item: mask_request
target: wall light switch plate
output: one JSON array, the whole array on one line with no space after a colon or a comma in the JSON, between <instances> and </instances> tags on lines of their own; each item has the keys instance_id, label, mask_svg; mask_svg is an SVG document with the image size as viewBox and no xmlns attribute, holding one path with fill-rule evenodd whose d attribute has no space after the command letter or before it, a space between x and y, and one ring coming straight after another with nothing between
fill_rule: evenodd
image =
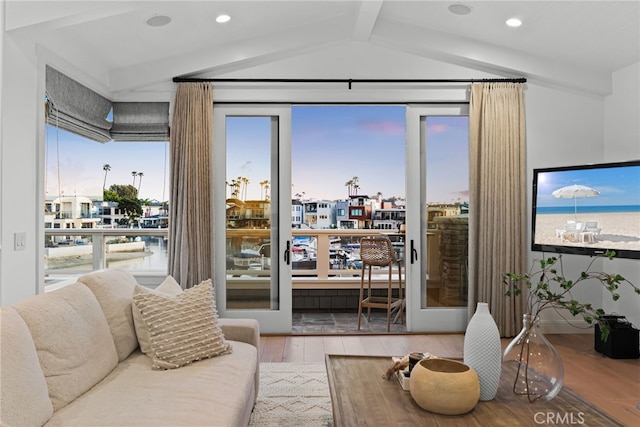
<instances>
[{"instance_id":1,"label":"wall light switch plate","mask_svg":"<svg viewBox=\"0 0 640 427\"><path fill-rule=\"evenodd\" d=\"M25 250L26 248L26 232L16 232L18 233L14 233L14 250L17 251Z\"/></svg>"}]
</instances>

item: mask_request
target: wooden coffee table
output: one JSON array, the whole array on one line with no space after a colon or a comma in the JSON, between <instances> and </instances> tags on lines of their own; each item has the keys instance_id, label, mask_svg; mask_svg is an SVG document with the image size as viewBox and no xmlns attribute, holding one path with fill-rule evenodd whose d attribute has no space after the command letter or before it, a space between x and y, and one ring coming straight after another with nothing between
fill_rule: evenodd
<instances>
[{"instance_id":1,"label":"wooden coffee table","mask_svg":"<svg viewBox=\"0 0 640 427\"><path fill-rule=\"evenodd\" d=\"M455 416L448 416L431 413L419 407L412 399L409 391L403 391L395 376L388 380L383 378L384 373L392 364L391 357L331 355L326 355L326 365L333 410L334 426L387 426L396 425L417 426L421 425L448 426L500 426L577 425L611 427L623 425L565 388L551 401L537 402L532 404L519 398L512 393L508 384L501 384L495 400L484 402L479 402L473 410L467 414Z\"/></svg>"}]
</instances>

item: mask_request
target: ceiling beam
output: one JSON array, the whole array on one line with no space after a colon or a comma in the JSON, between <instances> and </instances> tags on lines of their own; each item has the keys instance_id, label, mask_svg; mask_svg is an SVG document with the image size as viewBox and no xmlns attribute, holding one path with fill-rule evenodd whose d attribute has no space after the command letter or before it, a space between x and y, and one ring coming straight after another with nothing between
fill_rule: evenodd
<instances>
[{"instance_id":1,"label":"ceiling beam","mask_svg":"<svg viewBox=\"0 0 640 427\"><path fill-rule=\"evenodd\" d=\"M129 67L114 70L110 73L109 84L112 91L117 92L129 90L134 90L164 82L178 76L195 76L211 72L223 73L240 70L292 57L340 41L348 39L350 35L345 30L346 26L329 22L320 22L315 25L305 25L305 37L301 39L297 28L257 39L249 39L221 45L211 45L196 51L190 51L174 56ZM331 31L326 31L329 25L334 27Z\"/></svg>"},{"instance_id":2,"label":"ceiling beam","mask_svg":"<svg viewBox=\"0 0 640 427\"><path fill-rule=\"evenodd\" d=\"M36 8L28 1L7 1L6 19L7 23L6 31L16 36L32 38L44 33L124 14L141 9L143 5L136 1L125 2L115 1L107 2L99 1L81 2L77 1L63 2L44 2Z\"/></svg>"},{"instance_id":3,"label":"ceiling beam","mask_svg":"<svg viewBox=\"0 0 640 427\"><path fill-rule=\"evenodd\" d=\"M356 21L353 32L353 39L359 41L367 41L371 35L376 21L379 15L384 0L362 0L359 9L356 19Z\"/></svg>"},{"instance_id":4,"label":"ceiling beam","mask_svg":"<svg viewBox=\"0 0 640 427\"><path fill-rule=\"evenodd\" d=\"M609 95L613 89L610 73L590 71L571 65L532 56L515 50L487 44L470 39L414 26L388 19L379 18L374 32L368 41L372 44L408 53L506 77L525 77L531 82L538 82L550 86L603 96Z\"/></svg>"}]
</instances>

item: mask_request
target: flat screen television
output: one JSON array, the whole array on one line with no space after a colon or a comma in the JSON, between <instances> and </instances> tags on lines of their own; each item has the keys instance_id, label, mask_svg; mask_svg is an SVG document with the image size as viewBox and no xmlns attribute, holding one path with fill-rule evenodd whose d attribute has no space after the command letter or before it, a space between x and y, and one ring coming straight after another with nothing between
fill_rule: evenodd
<instances>
[{"instance_id":1,"label":"flat screen television","mask_svg":"<svg viewBox=\"0 0 640 427\"><path fill-rule=\"evenodd\" d=\"M617 258L640 259L640 160L625 162L594 164L534 169L533 173L531 250L536 251L588 255L592 256L603 253L608 250L615 250Z\"/></svg>"}]
</instances>

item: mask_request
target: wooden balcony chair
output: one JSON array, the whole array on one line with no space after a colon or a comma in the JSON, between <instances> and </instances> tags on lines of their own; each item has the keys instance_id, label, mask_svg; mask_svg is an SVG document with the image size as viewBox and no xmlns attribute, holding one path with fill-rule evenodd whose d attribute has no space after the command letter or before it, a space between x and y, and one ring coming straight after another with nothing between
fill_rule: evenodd
<instances>
[{"instance_id":1,"label":"wooden balcony chair","mask_svg":"<svg viewBox=\"0 0 640 427\"><path fill-rule=\"evenodd\" d=\"M363 308L367 308L367 320L370 320L371 308L387 309L387 331L390 332L391 315L394 311L398 310L397 319L405 305L402 277L402 272L401 261L397 256L390 239L388 237L376 236L367 236L360 239L360 255L362 263L361 285L359 297L358 318L358 330L360 330L362 311ZM372 267L388 267L388 273L387 296L373 296L371 287L372 273ZM393 282L392 278L393 274L394 264L398 265L398 297L392 296L393 288ZM367 287L367 291L365 296L365 272L368 272Z\"/></svg>"}]
</instances>

